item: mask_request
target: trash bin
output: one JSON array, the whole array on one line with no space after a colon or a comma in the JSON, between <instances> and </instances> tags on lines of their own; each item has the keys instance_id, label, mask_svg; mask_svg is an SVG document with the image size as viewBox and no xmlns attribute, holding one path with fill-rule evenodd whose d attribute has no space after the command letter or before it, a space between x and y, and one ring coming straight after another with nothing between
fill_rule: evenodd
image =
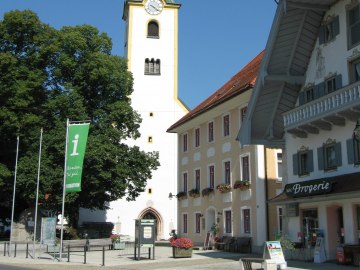
<instances>
[{"instance_id":1,"label":"trash bin","mask_svg":"<svg viewBox=\"0 0 360 270\"><path fill-rule=\"evenodd\" d=\"M337 246L336 249L336 255L337 263L340 264L351 264L352 262L352 256L351 252L347 249L346 250L346 246Z\"/></svg>"}]
</instances>

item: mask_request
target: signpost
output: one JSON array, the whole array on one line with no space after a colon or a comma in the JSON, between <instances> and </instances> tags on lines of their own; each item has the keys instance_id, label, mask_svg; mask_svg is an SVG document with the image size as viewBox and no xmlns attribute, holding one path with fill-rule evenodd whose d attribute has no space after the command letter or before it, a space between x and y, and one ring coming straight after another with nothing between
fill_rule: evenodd
<instances>
[{"instance_id":1,"label":"signpost","mask_svg":"<svg viewBox=\"0 0 360 270\"><path fill-rule=\"evenodd\" d=\"M151 247L153 251L153 261L155 258L155 236L156 220L152 219L138 219L136 220L135 221L135 238L134 255L134 259L136 260L140 260L140 251L141 247L149 248L148 254L150 260L151 256Z\"/></svg>"}]
</instances>

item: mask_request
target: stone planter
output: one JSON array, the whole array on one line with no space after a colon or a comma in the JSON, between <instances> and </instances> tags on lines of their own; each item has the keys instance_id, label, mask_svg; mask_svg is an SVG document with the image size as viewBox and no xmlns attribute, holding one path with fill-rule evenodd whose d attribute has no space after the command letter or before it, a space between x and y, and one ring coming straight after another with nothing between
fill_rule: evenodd
<instances>
[{"instance_id":1,"label":"stone planter","mask_svg":"<svg viewBox=\"0 0 360 270\"><path fill-rule=\"evenodd\" d=\"M185 248L173 247L173 257L176 258L187 258L192 257L192 253L193 249L191 248L187 248L187 249Z\"/></svg>"},{"instance_id":2,"label":"stone planter","mask_svg":"<svg viewBox=\"0 0 360 270\"><path fill-rule=\"evenodd\" d=\"M125 242L113 242L113 249L116 250L124 250L125 248Z\"/></svg>"}]
</instances>

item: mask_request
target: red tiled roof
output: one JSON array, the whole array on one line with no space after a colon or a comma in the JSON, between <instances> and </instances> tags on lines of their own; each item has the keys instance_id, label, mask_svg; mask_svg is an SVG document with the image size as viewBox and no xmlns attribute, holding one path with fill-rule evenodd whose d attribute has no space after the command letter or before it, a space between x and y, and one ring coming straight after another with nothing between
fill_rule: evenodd
<instances>
[{"instance_id":1,"label":"red tiled roof","mask_svg":"<svg viewBox=\"0 0 360 270\"><path fill-rule=\"evenodd\" d=\"M219 89L201 103L199 105L189 112L169 128L168 128L167 132L172 132L172 128L173 129L181 125L203 113L211 109L235 96L240 94L244 91L252 88L255 84L261 61L265 51L262 51L251 61Z\"/></svg>"}]
</instances>

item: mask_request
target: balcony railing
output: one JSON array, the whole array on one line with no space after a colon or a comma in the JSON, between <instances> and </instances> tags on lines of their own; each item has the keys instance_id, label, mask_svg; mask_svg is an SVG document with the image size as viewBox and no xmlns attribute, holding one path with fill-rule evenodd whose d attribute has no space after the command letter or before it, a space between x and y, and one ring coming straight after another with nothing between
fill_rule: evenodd
<instances>
[{"instance_id":1,"label":"balcony railing","mask_svg":"<svg viewBox=\"0 0 360 270\"><path fill-rule=\"evenodd\" d=\"M348 86L338 90L298 107L283 114L284 124L285 130L293 128L322 118L336 114L343 111L349 110L355 107L360 105L360 82L357 82Z\"/></svg>"}]
</instances>

